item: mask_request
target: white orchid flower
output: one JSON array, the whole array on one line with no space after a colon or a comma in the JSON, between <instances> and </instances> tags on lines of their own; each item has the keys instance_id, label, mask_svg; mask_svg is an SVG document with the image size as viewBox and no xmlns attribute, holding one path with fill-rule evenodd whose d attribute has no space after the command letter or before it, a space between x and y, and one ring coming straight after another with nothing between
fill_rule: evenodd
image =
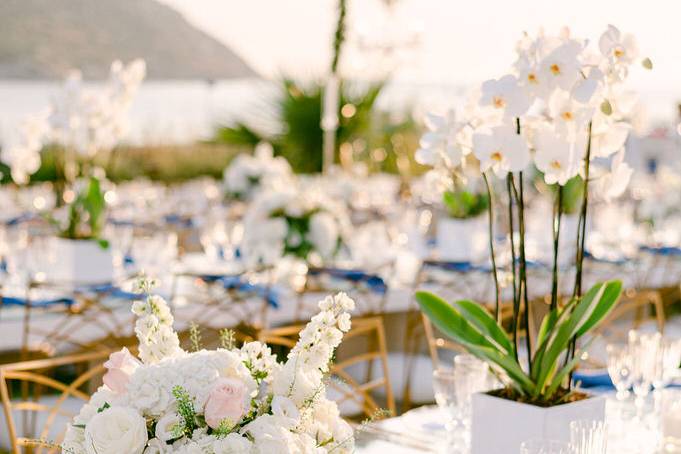
<instances>
[{"instance_id":1,"label":"white orchid flower","mask_svg":"<svg viewBox=\"0 0 681 454\"><path fill-rule=\"evenodd\" d=\"M462 157L470 152L459 145L458 138L459 134L465 125L456 120L455 111L451 110L442 116L433 114L428 114L426 118L426 125L429 131L424 134L420 140L420 148L416 151L415 158L417 162L423 165L434 166L442 164L448 167L455 167L461 164Z\"/></svg>"},{"instance_id":2,"label":"white orchid flower","mask_svg":"<svg viewBox=\"0 0 681 454\"><path fill-rule=\"evenodd\" d=\"M485 81L482 85L481 92L480 105L484 107L488 107L503 112L505 118L518 117L524 114L530 108L530 100L523 88L519 85L518 80L515 76L508 74L499 79L493 79Z\"/></svg>"},{"instance_id":3,"label":"white orchid flower","mask_svg":"<svg viewBox=\"0 0 681 454\"><path fill-rule=\"evenodd\" d=\"M552 119L557 132L564 134L569 138L573 138L585 129L588 122L592 117L594 109L578 102L568 92L558 89L554 91L549 99L548 105L549 113Z\"/></svg>"},{"instance_id":4,"label":"white orchid flower","mask_svg":"<svg viewBox=\"0 0 681 454\"><path fill-rule=\"evenodd\" d=\"M610 172L603 175L596 181L596 190L607 203L623 194L630 181L631 177L633 173L633 169L624 161L625 151L623 147L614 157L611 164Z\"/></svg>"},{"instance_id":5,"label":"white orchid flower","mask_svg":"<svg viewBox=\"0 0 681 454\"><path fill-rule=\"evenodd\" d=\"M610 116L606 116L597 111L592 120L591 155L592 159L597 158L605 158L609 157L614 153L622 149L627 139L631 126L630 124L623 121L613 121Z\"/></svg>"},{"instance_id":6,"label":"white orchid flower","mask_svg":"<svg viewBox=\"0 0 681 454\"><path fill-rule=\"evenodd\" d=\"M535 139L535 150L534 161L538 169L543 172L546 184L554 184L565 185L567 181L579 174L584 156L586 143L584 135L576 136L580 139L573 141L567 140L566 137L560 136L548 127L540 129L536 134Z\"/></svg>"},{"instance_id":7,"label":"white orchid flower","mask_svg":"<svg viewBox=\"0 0 681 454\"><path fill-rule=\"evenodd\" d=\"M603 56L614 61L616 64L629 65L633 63L637 59L639 54L637 42L632 34L622 34L619 29L612 25L608 25L607 29L601 36L599 40L599 48Z\"/></svg>"},{"instance_id":8,"label":"white orchid flower","mask_svg":"<svg viewBox=\"0 0 681 454\"><path fill-rule=\"evenodd\" d=\"M474 134L473 139L473 152L480 162L480 167L481 173L491 168L500 177L504 176L509 172L515 172L523 170L528 164L530 160L530 154L525 138L517 134L514 128L505 125L494 127L488 132L483 132Z\"/></svg>"},{"instance_id":9,"label":"white orchid flower","mask_svg":"<svg viewBox=\"0 0 681 454\"><path fill-rule=\"evenodd\" d=\"M583 49L583 45L579 42L574 40L568 40L554 50L543 59L540 64L540 68L539 77L544 78L548 81L548 86L552 88L559 87L568 92L581 77L581 64L578 58Z\"/></svg>"}]
</instances>

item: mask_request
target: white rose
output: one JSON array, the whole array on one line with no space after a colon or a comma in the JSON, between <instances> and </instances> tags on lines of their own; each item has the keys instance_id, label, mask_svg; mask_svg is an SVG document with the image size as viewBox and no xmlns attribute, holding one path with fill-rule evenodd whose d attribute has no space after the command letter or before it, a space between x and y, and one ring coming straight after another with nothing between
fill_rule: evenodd
<instances>
[{"instance_id":1,"label":"white rose","mask_svg":"<svg viewBox=\"0 0 681 454\"><path fill-rule=\"evenodd\" d=\"M212 447L215 454L247 454L251 453L253 444L245 437L236 433L231 433L225 437L217 440Z\"/></svg>"},{"instance_id":2,"label":"white rose","mask_svg":"<svg viewBox=\"0 0 681 454\"><path fill-rule=\"evenodd\" d=\"M339 235L339 228L334 218L330 213L321 211L313 215L310 219L308 238L316 250L322 257L327 258L331 256L336 251Z\"/></svg>"},{"instance_id":3,"label":"white rose","mask_svg":"<svg viewBox=\"0 0 681 454\"><path fill-rule=\"evenodd\" d=\"M172 448L165 443L156 438L152 438L154 439L149 440L147 447L144 451L144 454L164 454L169 453Z\"/></svg>"},{"instance_id":4,"label":"white rose","mask_svg":"<svg viewBox=\"0 0 681 454\"><path fill-rule=\"evenodd\" d=\"M159 419L156 425L155 432L156 438L161 441L166 442L175 438L176 428L180 426L182 422L179 416L175 413L168 413Z\"/></svg>"},{"instance_id":5,"label":"white rose","mask_svg":"<svg viewBox=\"0 0 681 454\"><path fill-rule=\"evenodd\" d=\"M127 407L112 407L94 416L87 425L85 429L85 446L87 454L142 454L148 439L145 419L135 411Z\"/></svg>"}]
</instances>

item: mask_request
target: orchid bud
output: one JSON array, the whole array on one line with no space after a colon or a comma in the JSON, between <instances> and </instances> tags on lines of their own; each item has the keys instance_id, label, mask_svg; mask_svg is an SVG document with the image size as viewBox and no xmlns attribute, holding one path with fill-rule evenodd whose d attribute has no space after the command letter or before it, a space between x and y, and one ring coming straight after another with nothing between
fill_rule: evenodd
<instances>
[{"instance_id":1,"label":"orchid bud","mask_svg":"<svg viewBox=\"0 0 681 454\"><path fill-rule=\"evenodd\" d=\"M651 70L653 69L653 64L650 58L645 58L642 62L642 66L646 69Z\"/></svg>"},{"instance_id":2,"label":"orchid bud","mask_svg":"<svg viewBox=\"0 0 681 454\"><path fill-rule=\"evenodd\" d=\"M600 108L603 114L604 113L606 115L611 115L613 110L612 111L612 106L608 100L604 100L601 104Z\"/></svg>"}]
</instances>

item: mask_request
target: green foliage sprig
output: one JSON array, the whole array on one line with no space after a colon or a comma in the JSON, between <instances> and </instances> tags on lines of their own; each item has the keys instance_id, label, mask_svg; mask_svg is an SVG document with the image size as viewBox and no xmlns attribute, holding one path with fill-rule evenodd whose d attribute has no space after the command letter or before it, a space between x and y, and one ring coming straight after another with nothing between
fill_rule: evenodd
<instances>
[{"instance_id":1,"label":"green foliage sprig","mask_svg":"<svg viewBox=\"0 0 681 454\"><path fill-rule=\"evenodd\" d=\"M196 421L197 415L195 410L193 401L187 391L183 387L178 385L173 388L172 393L177 403L177 412L182 421L182 425L178 428L179 436L185 435L190 437L197 426Z\"/></svg>"},{"instance_id":2,"label":"green foliage sprig","mask_svg":"<svg viewBox=\"0 0 681 454\"><path fill-rule=\"evenodd\" d=\"M453 191L446 191L443 195L443 202L450 217L458 219L465 219L477 217L485 212L489 206L489 198L487 194L481 193L476 193L464 190L455 190Z\"/></svg>"}]
</instances>

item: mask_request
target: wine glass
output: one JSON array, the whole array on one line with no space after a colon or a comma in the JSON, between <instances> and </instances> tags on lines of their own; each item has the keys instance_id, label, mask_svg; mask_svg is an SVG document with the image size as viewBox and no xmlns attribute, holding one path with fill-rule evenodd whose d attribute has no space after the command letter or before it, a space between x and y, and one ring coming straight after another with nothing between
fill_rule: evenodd
<instances>
[{"instance_id":1,"label":"wine glass","mask_svg":"<svg viewBox=\"0 0 681 454\"><path fill-rule=\"evenodd\" d=\"M641 407L649 393L656 373L656 365L661 338L660 333L643 333L633 330L629 332L629 348L632 354L632 385L634 393L637 397L636 402L637 406Z\"/></svg>"},{"instance_id":2,"label":"wine glass","mask_svg":"<svg viewBox=\"0 0 681 454\"><path fill-rule=\"evenodd\" d=\"M447 438L445 452L456 443L456 433L457 429L460 425L460 411L457 398L458 396L456 388L456 379L453 369L439 368L433 372L433 387L435 400L445 419L445 426L447 433Z\"/></svg>"},{"instance_id":3,"label":"wine glass","mask_svg":"<svg viewBox=\"0 0 681 454\"><path fill-rule=\"evenodd\" d=\"M607 426L603 421L583 420L578 421L572 421L570 424L570 436L573 454L606 454L607 448Z\"/></svg>"},{"instance_id":4,"label":"wine glass","mask_svg":"<svg viewBox=\"0 0 681 454\"><path fill-rule=\"evenodd\" d=\"M632 358L628 346L624 345L610 344L606 346L607 356L607 366L609 375L617 391L616 398L620 401L625 400L629 394L629 389L632 384Z\"/></svg>"},{"instance_id":5,"label":"wine glass","mask_svg":"<svg viewBox=\"0 0 681 454\"><path fill-rule=\"evenodd\" d=\"M572 454L572 449L570 444L562 441L555 440L535 439L531 439L521 443L520 448L520 454Z\"/></svg>"}]
</instances>

